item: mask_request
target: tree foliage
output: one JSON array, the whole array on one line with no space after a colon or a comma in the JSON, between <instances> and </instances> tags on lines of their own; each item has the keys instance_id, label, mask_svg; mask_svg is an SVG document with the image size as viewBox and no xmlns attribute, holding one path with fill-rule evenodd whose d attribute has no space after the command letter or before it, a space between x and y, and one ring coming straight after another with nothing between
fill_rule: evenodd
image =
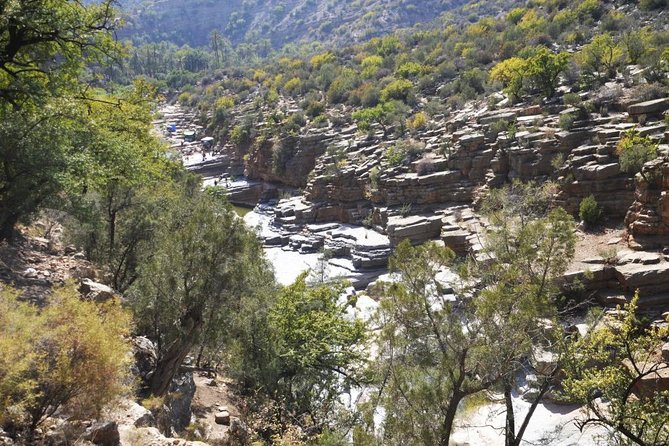
<instances>
[{"instance_id":1,"label":"tree foliage","mask_svg":"<svg viewBox=\"0 0 669 446\"><path fill-rule=\"evenodd\" d=\"M667 326L649 326L642 321L638 310L639 296L637 292L632 300L619 309L614 317L602 317L586 336L571 345L569 359L564 386L568 395L587 409L586 417L580 420L579 425L582 429L589 425L598 425L606 427L617 444L634 444L642 446L657 446L669 443L669 421L666 415L669 410L669 393L666 389L657 387L658 380L665 379L669 369L669 365L658 360L658 349L669 334Z\"/></svg>"},{"instance_id":2,"label":"tree foliage","mask_svg":"<svg viewBox=\"0 0 669 446\"><path fill-rule=\"evenodd\" d=\"M27 219L44 206L63 206L62 199L78 197L93 189L100 189L113 182L119 183L143 180L145 173L160 157L162 149L149 133L151 118L149 104L155 97L155 91L147 82L139 81L120 95L113 96L91 85L95 79L88 74L92 64L102 65L121 54L121 47L111 36L114 12L109 1L85 6L79 2L61 1L36 1L32 2L11 2L3 6L3 27L0 32L0 116L3 122L0 137L1 170L0 177L0 239L10 238L18 221Z\"/></svg>"},{"instance_id":3,"label":"tree foliage","mask_svg":"<svg viewBox=\"0 0 669 446\"><path fill-rule=\"evenodd\" d=\"M377 324L382 327L378 338L379 356L377 368L382 383L378 403L386 411L382 439L383 444L448 444L457 408L466 397L491 388L502 389L509 400L517 375L538 344L547 350L557 349L560 330L550 330L543 321L557 317L556 300L559 294L555 281L565 270L574 253L575 240L573 219L561 208L550 209L547 190L515 183L514 188L495 191L486 201L485 211L492 224L484 239L484 252L474 261L466 262L458 269L463 283L455 283L456 296L450 295L444 278L455 257L450 250L429 244L413 248L407 241L400 244L390 262L390 268L396 275L394 282L383 286ZM550 388L556 369L543 378L540 393L522 424L516 429L512 405L508 404L506 436L509 445L519 445L540 397Z\"/></svg>"},{"instance_id":4,"label":"tree foliage","mask_svg":"<svg viewBox=\"0 0 669 446\"><path fill-rule=\"evenodd\" d=\"M257 284L272 282L271 274L254 233L247 229L229 205L205 192L199 192L198 182L175 196L176 200L170 204L169 211L161 214L161 220L155 231L150 260L141 266L137 281L129 291L132 307L138 322L138 328L156 342L159 354L157 368L151 381L151 391L157 395L165 394L173 377L189 353L201 342L219 343L225 328L223 324L224 316L239 301L249 295L267 289Z\"/></svg>"},{"instance_id":5,"label":"tree foliage","mask_svg":"<svg viewBox=\"0 0 669 446\"><path fill-rule=\"evenodd\" d=\"M517 57L513 57L500 62L493 67L490 74L491 79L499 81L503 84L506 93L515 98L520 98L523 87L523 82L526 76L526 72L528 68L528 62L524 59Z\"/></svg>"},{"instance_id":6,"label":"tree foliage","mask_svg":"<svg viewBox=\"0 0 669 446\"><path fill-rule=\"evenodd\" d=\"M85 96L85 89L78 78L88 63L98 63L120 56L120 45L112 39L111 32L114 28L114 12L111 0L87 5L66 0L5 1L0 7L0 14L3 18L0 34L0 112L6 112L10 105L24 109L32 104L44 104L50 97L57 97L74 92L79 96Z\"/></svg>"},{"instance_id":7,"label":"tree foliage","mask_svg":"<svg viewBox=\"0 0 669 446\"><path fill-rule=\"evenodd\" d=\"M547 97L551 98L555 93L561 73L565 70L570 56L566 52L554 53L544 47L540 47L535 52L528 60L528 72L534 85Z\"/></svg>"}]
</instances>

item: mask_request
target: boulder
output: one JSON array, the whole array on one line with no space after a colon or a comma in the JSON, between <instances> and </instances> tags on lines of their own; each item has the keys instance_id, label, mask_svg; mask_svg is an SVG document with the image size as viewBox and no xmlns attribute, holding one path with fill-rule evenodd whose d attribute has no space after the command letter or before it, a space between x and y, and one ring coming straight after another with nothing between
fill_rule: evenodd
<instances>
[{"instance_id":1,"label":"boulder","mask_svg":"<svg viewBox=\"0 0 669 446\"><path fill-rule=\"evenodd\" d=\"M216 413L215 416L215 422L218 424L229 426L230 424L230 414L227 410L223 410L221 411Z\"/></svg>"},{"instance_id":2,"label":"boulder","mask_svg":"<svg viewBox=\"0 0 669 446\"><path fill-rule=\"evenodd\" d=\"M643 295L647 295L665 291L669 282L669 262L661 262L663 263L647 265L632 263L615 266L616 277L624 291L631 292L638 290Z\"/></svg>"},{"instance_id":3,"label":"boulder","mask_svg":"<svg viewBox=\"0 0 669 446\"><path fill-rule=\"evenodd\" d=\"M661 262L663 258L662 254L658 253L642 251L627 251L622 254L619 254L618 264L624 264L633 263L645 265L657 264Z\"/></svg>"},{"instance_id":4,"label":"boulder","mask_svg":"<svg viewBox=\"0 0 669 446\"><path fill-rule=\"evenodd\" d=\"M469 251L470 245L468 239L471 234L470 232L455 225L447 225L442 226L441 233L441 239L444 243L444 245L450 248L458 255L464 255Z\"/></svg>"},{"instance_id":5,"label":"boulder","mask_svg":"<svg viewBox=\"0 0 669 446\"><path fill-rule=\"evenodd\" d=\"M590 163L578 168L573 172L577 180L602 180L614 177L620 173L620 167L618 163L600 164Z\"/></svg>"},{"instance_id":6,"label":"boulder","mask_svg":"<svg viewBox=\"0 0 669 446\"><path fill-rule=\"evenodd\" d=\"M99 303L108 301L117 296L116 292L110 287L87 278L83 278L79 287L79 292L88 299Z\"/></svg>"},{"instance_id":7,"label":"boulder","mask_svg":"<svg viewBox=\"0 0 669 446\"><path fill-rule=\"evenodd\" d=\"M34 268L30 267L25 270L22 275L23 275L24 278L31 279L38 278L38 271Z\"/></svg>"},{"instance_id":8,"label":"boulder","mask_svg":"<svg viewBox=\"0 0 669 446\"><path fill-rule=\"evenodd\" d=\"M118 425L114 420L110 422L99 422L94 424L86 430L83 436L83 439L100 446L115 446L120 445L120 437Z\"/></svg>"},{"instance_id":9,"label":"boulder","mask_svg":"<svg viewBox=\"0 0 669 446\"><path fill-rule=\"evenodd\" d=\"M557 366L559 358L557 354L547 350L540 346L534 346L532 356L530 359L531 364L538 374L548 376L552 374Z\"/></svg>"},{"instance_id":10,"label":"boulder","mask_svg":"<svg viewBox=\"0 0 669 446\"><path fill-rule=\"evenodd\" d=\"M422 216L416 215L405 217L391 217L388 222L387 229L388 236L392 245L395 246L405 239L409 239L413 243L420 243L438 237L441 231L441 217L436 215L428 216Z\"/></svg>"},{"instance_id":11,"label":"boulder","mask_svg":"<svg viewBox=\"0 0 669 446\"><path fill-rule=\"evenodd\" d=\"M191 416L191 405L196 389L192 371L182 371L174 377L168 391L168 395L165 399L165 412L160 415L158 422L162 432L168 433L179 432L183 430L190 424Z\"/></svg>"},{"instance_id":12,"label":"boulder","mask_svg":"<svg viewBox=\"0 0 669 446\"><path fill-rule=\"evenodd\" d=\"M156 365L157 359L157 350L155 344L147 338L142 336L132 338L134 362L131 371L144 382L147 383Z\"/></svg>"}]
</instances>

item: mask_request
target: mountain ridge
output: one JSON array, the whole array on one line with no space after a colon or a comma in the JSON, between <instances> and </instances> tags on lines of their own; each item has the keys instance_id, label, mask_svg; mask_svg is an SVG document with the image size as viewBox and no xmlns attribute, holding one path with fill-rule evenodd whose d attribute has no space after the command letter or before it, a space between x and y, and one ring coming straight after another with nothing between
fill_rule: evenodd
<instances>
[{"instance_id":1,"label":"mountain ridge","mask_svg":"<svg viewBox=\"0 0 669 446\"><path fill-rule=\"evenodd\" d=\"M467 0L428 0L422 3L415 0L360 0L340 2L329 0L272 0L265 2L257 0L234 0L227 2L217 2L213 0L161 1L146 0L142 1L129 0L121 3L126 26L118 35L122 38L129 38L136 43L152 43L166 41L198 47L209 45L212 31L218 31L230 45L253 43L278 48L290 43L305 42L321 42L330 45L340 45L360 42L392 32L398 29L432 25L445 13L462 7L484 8L486 12L500 4L514 3L513 1L487 2L483 5Z\"/></svg>"}]
</instances>

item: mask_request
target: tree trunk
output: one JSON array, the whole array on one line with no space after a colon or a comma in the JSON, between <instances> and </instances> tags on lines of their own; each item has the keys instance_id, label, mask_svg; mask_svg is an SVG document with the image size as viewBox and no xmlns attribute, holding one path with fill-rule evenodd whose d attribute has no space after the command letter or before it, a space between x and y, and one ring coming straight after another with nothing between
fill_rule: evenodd
<instances>
[{"instance_id":1,"label":"tree trunk","mask_svg":"<svg viewBox=\"0 0 669 446\"><path fill-rule=\"evenodd\" d=\"M7 240L11 241L15 234L15 227L18 221L18 216L11 213L3 213L2 217L0 217L0 241Z\"/></svg>"},{"instance_id":2,"label":"tree trunk","mask_svg":"<svg viewBox=\"0 0 669 446\"><path fill-rule=\"evenodd\" d=\"M156 369L151 379L151 391L153 395L161 396L166 394L173 379L184 360L191 350L196 341L199 336L203 323L201 312L185 316L182 320L181 327L186 328L182 334L159 360L157 364Z\"/></svg>"},{"instance_id":3,"label":"tree trunk","mask_svg":"<svg viewBox=\"0 0 669 446\"><path fill-rule=\"evenodd\" d=\"M532 417L537 407L543 398L550 388L553 381L553 378L558 369L556 368L550 375L546 377L540 388L539 394L537 395L524 419L518 432L514 440L513 446L520 446L522 439Z\"/></svg>"},{"instance_id":4,"label":"tree trunk","mask_svg":"<svg viewBox=\"0 0 669 446\"><path fill-rule=\"evenodd\" d=\"M463 396L455 394L452 398L448 405L442 424L441 433L439 442L439 446L449 446L450 437L452 432L452 429L457 410L459 404Z\"/></svg>"},{"instance_id":5,"label":"tree trunk","mask_svg":"<svg viewBox=\"0 0 669 446\"><path fill-rule=\"evenodd\" d=\"M505 440L505 446L514 446L516 442L515 429L515 417L513 408L512 393L512 387L511 383L507 380L505 380L504 385L504 397L506 408Z\"/></svg>"}]
</instances>

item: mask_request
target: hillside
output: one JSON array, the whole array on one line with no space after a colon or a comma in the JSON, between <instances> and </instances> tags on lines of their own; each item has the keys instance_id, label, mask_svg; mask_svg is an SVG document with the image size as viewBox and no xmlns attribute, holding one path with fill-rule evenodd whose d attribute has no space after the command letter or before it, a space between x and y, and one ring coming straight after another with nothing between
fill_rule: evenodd
<instances>
[{"instance_id":1,"label":"hillside","mask_svg":"<svg viewBox=\"0 0 669 446\"><path fill-rule=\"evenodd\" d=\"M141 43L165 41L193 46L205 46L209 44L211 31L216 30L234 46L242 43L261 44L265 42L276 48L289 44L321 42L331 46L362 41L403 28L433 24L444 13L472 3L471 14L493 14L498 11L498 4L505 6L515 2L511 1L481 2L477 4L467 0L348 0L344 1L330 0L234 0L222 2L211 0L172 0L158 1L154 0L134 1L123 2L127 27L120 35Z\"/></svg>"}]
</instances>

